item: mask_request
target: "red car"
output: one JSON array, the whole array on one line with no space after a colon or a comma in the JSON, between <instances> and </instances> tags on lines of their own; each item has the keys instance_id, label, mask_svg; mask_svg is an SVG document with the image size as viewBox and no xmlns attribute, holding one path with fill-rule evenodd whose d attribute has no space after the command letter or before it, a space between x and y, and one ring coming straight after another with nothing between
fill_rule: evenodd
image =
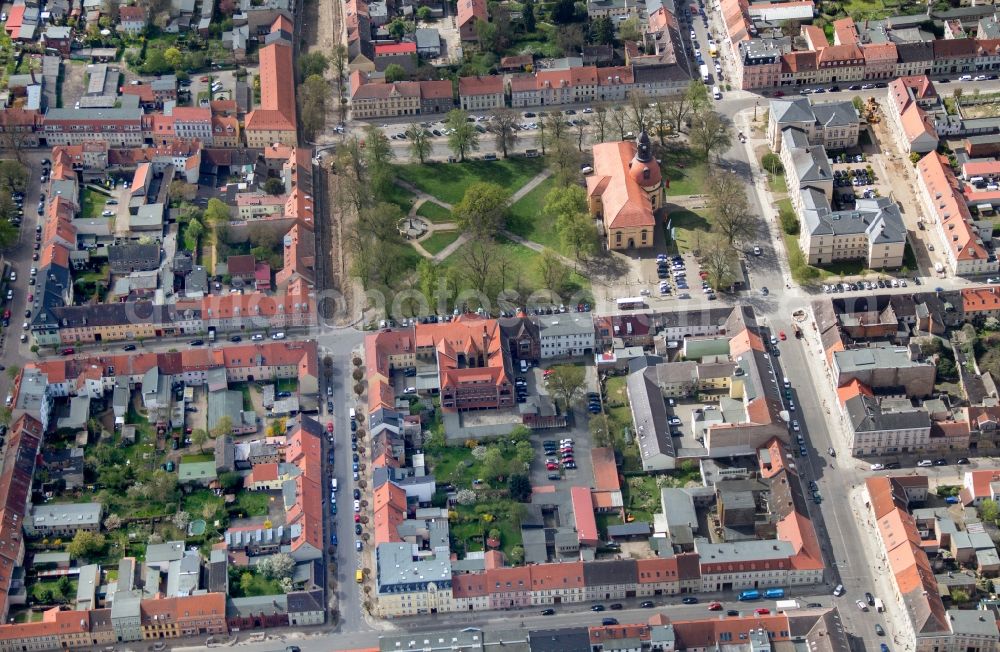
<instances>
[{"instance_id":1,"label":"red car","mask_svg":"<svg viewBox=\"0 0 1000 652\"><path fill-rule=\"evenodd\" d=\"M360 516L359 514L355 514L354 517L354 522L356 523L360 523Z\"/></svg>"},{"instance_id":2,"label":"red car","mask_svg":"<svg viewBox=\"0 0 1000 652\"><path fill-rule=\"evenodd\" d=\"M209 81L209 77L207 76L203 76L198 79L202 82L206 82Z\"/></svg>"},{"instance_id":3,"label":"red car","mask_svg":"<svg viewBox=\"0 0 1000 652\"><path fill-rule=\"evenodd\" d=\"M779 336L780 340L784 341L787 339L786 334L784 331L779 331Z\"/></svg>"},{"instance_id":4,"label":"red car","mask_svg":"<svg viewBox=\"0 0 1000 652\"><path fill-rule=\"evenodd\" d=\"M11 316L11 311L8 309L4 311L3 316L4 319L9 319Z\"/></svg>"},{"instance_id":5,"label":"red car","mask_svg":"<svg viewBox=\"0 0 1000 652\"><path fill-rule=\"evenodd\" d=\"M67 347L69 348L64 348L62 351L62 355L72 355L75 353L75 349L71 347Z\"/></svg>"},{"instance_id":6,"label":"red car","mask_svg":"<svg viewBox=\"0 0 1000 652\"><path fill-rule=\"evenodd\" d=\"M757 615L766 615L770 614L770 610L766 608L758 608L753 612Z\"/></svg>"},{"instance_id":7,"label":"red car","mask_svg":"<svg viewBox=\"0 0 1000 652\"><path fill-rule=\"evenodd\" d=\"M547 369L543 371L543 376L547 377L551 375L553 372L553 370L551 369Z\"/></svg>"},{"instance_id":8,"label":"red car","mask_svg":"<svg viewBox=\"0 0 1000 652\"><path fill-rule=\"evenodd\" d=\"M552 463L551 462L546 464L546 468L549 472L550 471L558 470L559 468L558 464Z\"/></svg>"},{"instance_id":9,"label":"red car","mask_svg":"<svg viewBox=\"0 0 1000 652\"><path fill-rule=\"evenodd\" d=\"M332 421L327 422L327 431L331 433L334 431L334 425Z\"/></svg>"},{"instance_id":10,"label":"red car","mask_svg":"<svg viewBox=\"0 0 1000 652\"><path fill-rule=\"evenodd\" d=\"M711 611L718 611L722 610L723 606L720 602L711 602L708 606L708 610Z\"/></svg>"}]
</instances>

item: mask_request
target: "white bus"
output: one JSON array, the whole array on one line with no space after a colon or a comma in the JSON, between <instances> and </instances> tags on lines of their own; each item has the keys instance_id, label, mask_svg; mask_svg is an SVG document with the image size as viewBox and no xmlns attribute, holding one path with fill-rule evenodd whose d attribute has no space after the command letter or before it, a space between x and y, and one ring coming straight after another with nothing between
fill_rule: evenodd
<instances>
[{"instance_id":1,"label":"white bus","mask_svg":"<svg viewBox=\"0 0 1000 652\"><path fill-rule=\"evenodd\" d=\"M617 300L617 306L619 310L633 310L646 308L645 297L634 297L632 298L622 298Z\"/></svg>"}]
</instances>

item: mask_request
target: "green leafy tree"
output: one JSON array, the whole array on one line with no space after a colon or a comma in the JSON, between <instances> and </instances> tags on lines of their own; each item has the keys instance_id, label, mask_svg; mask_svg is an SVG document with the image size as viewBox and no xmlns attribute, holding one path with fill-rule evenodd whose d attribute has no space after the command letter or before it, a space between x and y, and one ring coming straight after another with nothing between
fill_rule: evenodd
<instances>
[{"instance_id":1,"label":"green leafy tree","mask_svg":"<svg viewBox=\"0 0 1000 652\"><path fill-rule=\"evenodd\" d=\"M272 176L265 181L262 187L265 193L272 195L280 195L285 193L285 183L280 179Z\"/></svg>"},{"instance_id":2,"label":"green leafy tree","mask_svg":"<svg viewBox=\"0 0 1000 652\"><path fill-rule=\"evenodd\" d=\"M73 559L89 559L97 555L102 552L106 544L105 535L98 533L85 530L78 530L75 534L73 539L67 546L67 551Z\"/></svg>"},{"instance_id":3,"label":"green leafy tree","mask_svg":"<svg viewBox=\"0 0 1000 652\"><path fill-rule=\"evenodd\" d=\"M984 499L980 504L978 508L979 517L985 522L990 523L995 523L998 517L1000 517L1000 504L996 501L992 499Z\"/></svg>"},{"instance_id":4,"label":"green leafy tree","mask_svg":"<svg viewBox=\"0 0 1000 652\"><path fill-rule=\"evenodd\" d=\"M619 35L622 41L642 41L642 29L638 18L634 16L620 23L618 27Z\"/></svg>"},{"instance_id":5,"label":"green leafy tree","mask_svg":"<svg viewBox=\"0 0 1000 652\"><path fill-rule=\"evenodd\" d=\"M254 575L248 571L243 573L240 577L240 588L246 596L251 590L254 584Z\"/></svg>"},{"instance_id":6,"label":"green leafy tree","mask_svg":"<svg viewBox=\"0 0 1000 652\"><path fill-rule=\"evenodd\" d=\"M217 420L215 427L211 429L211 437L216 438L231 434L233 426L232 418L227 415L224 415Z\"/></svg>"},{"instance_id":7,"label":"green leafy tree","mask_svg":"<svg viewBox=\"0 0 1000 652\"><path fill-rule=\"evenodd\" d=\"M512 474L508 480L508 490L510 498L518 502L527 502L531 495L532 487L528 476L523 474Z\"/></svg>"},{"instance_id":8,"label":"green leafy tree","mask_svg":"<svg viewBox=\"0 0 1000 652\"><path fill-rule=\"evenodd\" d=\"M300 77L304 79L312 75L323 75L329 67L330 62L326 55L319 50L298 55L298 66Z\"/></svg>"},{"instance_id":9,"label":"green leafy tree","mask_svg":"<svg viewBox=\"0 0 1000 652\"><path fill-rule=\"evenodd\" d=\"M461 228L481 238L493 238L505 227L509 214L509 195L503 187L497 184L485 182L478 182L469 186L462 199L454 208L454 218Z\"/></svg>"},{"instance_id":10,"label":"green leafy tree","mask_svg":"<svg viewBox=\"0 0 1000 652\"><path fill-rule=\"evenodd\" d=\"M433 15L431 8L426 6L422 6L417 9L416 14L417 19L422 23L426 23L432 21Z\"/></svg>"},{"instance_id":11,"label":"green leafy tree","mask_svg":"<svg viewBox=\"0 0 1000 652\"><path fill-rule=\"evenodd\" d=\"M598 240L598 233L589 214L585 190L579 186L574 185L555 188L546 197L543 214L556 229L563 244L574 251L578 260L596 253Z\"/></svg>"},{"instance_id":12,"label":"green leafy tree","mask_svg":"<svg viewBox=\"0 0 1000 652\"><path fill-rule=\"evenodd\" d=\"M779 156L772 152L768 152L762 157L761 162L763 168L772 175L783 174L784 171L783 165Z\"/></svg>"},{"instance_id":13,"label":"green leafy tree","mask_svg":"<svg viewBox=\"0 0 1000 652\"><path fill-rule=\"evenodd\" d=\"M72 583L69 577L64 575L57 580L57 587L60 593L65 600L71 597L72 587Z\"/></svg>"},{"instance_id":14,"label":"green leafy tree","mask_svg":"<svg viewBox=\"0 0 1000 652\"><path fill-rule=\"evenodd\" d=\"M204 227L198 220L191 220L185 229L184 234L184 241L186 249L193 252L197 250L200 239L204 232Z\"/></svg>"},{"instance_id":15,"label":"green leafy tree","mask_svg":"<svg viewBox=\"0 0 1000 652\"><path fill-rule=\"evenodd\" d=\"M321 75L311 75L304 80L298 89L297 96L299 103L300 121L305 139L312 141L317 133L323 129L328 111L328 105L331 95L331 90L329 85Z\"/></svg>"},{"instance_id":16,"label":"green leafy tree","mask_svg":"<svg viewBox=\"0 0 1000 652\"><path fill-rule=\"evenodd\" d=\"M228 223L231 217L229 207L223 202L216 198L210 198L204 212L204 218L206 222L217 226Z\"/></svg>"},{"instance_id":17,"label":"green leafy tree","mask_svg":"<svg viewBox=\"0 0 1000 652\"><path fill-rule=\"evenodd\" d=\"M577 365L559 365L551 368L552 372L549 377L549 387L553 395L564 407L568 409L574 398L582 392L585 386L585 370L583 366Z\"/></svg>"},{"instance_id":18,"label":"green leafy tree","mask_svg":"<svg viewBox=\"0 0 1000 652\"><path fill-rule=\"evenodd\" d=\"M393 63L386 67L385 72L384 70L385 81L389 83L405 80L408 76L406 71L400 64Z\"/></svg>"},{"instance_id":19,"label":"green leafy tree","mask_svg":"<svg viewBox=\"0 0 1000 652\"><path fill-rule=\"evenodd\" d=\"M239 490L242 486L243 481L241 474L234 472L226 472L221 474L220 474L218 478L220 485L224 492L231 493Z\"/></svg>"},{"instance_id":20,"label":"green leafy tree","mask_svg":"<svg viewBox=\"0 0 1000 652\"><path fill-rule=\"evenodd\" d=\"M615 30L610 17L606 16L600 16L592 21L590 29L590 39L592 43L608 45L613 43Z\"/></svg>"},{"instance_id":21,"label":"green leafy tree","mask_svg":"<svg viewBox=\"0 0 1000 652\"><path fill-rule=\"evenodd\" d=\"M526 33L533 33L536 29L535 7L534 0L525 0L522 5L521 18L522 25Z\"/></svg>"},{"instance_id":22,"label":"green leafy tree","mask_svg":"<svg viewBox=\"0 0 1000 652\"><path fill-rule=\"evenodd\" d=\"M449 146L459 161L465 161L467 154L479 150L479 134L468 120L468 115L464 110L454 109L447 114L445 124L450 131L448 137Z\"/></svg>"},{"instance_id":23,"label":"green leafy tree","mask_svg":"<svg viewBox=\"0 0 1000 652\"><path fill-rule=\"evenodd\" d=\"M524 563L525 552L523 546L518 545L513 547L508 555L508 559L512 565L520 565Z\"/></svg>"},{"instance_id":24,"label":"green leafy tree","mask_svg":"<svg viewBox=\"0 0 1000 652\"><path fill-rule=\"evenodd\" d=\"M411 156L423 164L432 151L432 145L428 133L418 124L411 124L406 131Z\"/></svg>"},{"instance_id":25,"label":"green leafy tree","mask_svg":"<svg viewBox=\"0 0 1000 652\"><path fill-rule=\"evenodd\" d=\"M170 47L165 50L163 54L164 59L167 65L176 70L182 68L184 63L184 55L180 50L174 47Z\"/></svg>"},{"instance_id":26,"label":"green leafy tree","mask_svg":"<svg viewBox=\"0 0 1000 652\"><path fill-rule=\"evenodd\" d=\"M575 20L576 16L576 8L574 0L557 0L551 11L551 19L558 24L565 25Z\"/></svg>"},{"instance_id":27,"label":"green leafy tree","mask_svg":"<svg viewBox=\"0 0 1000 652\"><path fill-rule=\"evenodd\" d=\"M209 439L207 431L202 428L192 429L191 438L192 444L198 447L199 451L203 451L205 445Z\"/></svg>"}]
</instances>

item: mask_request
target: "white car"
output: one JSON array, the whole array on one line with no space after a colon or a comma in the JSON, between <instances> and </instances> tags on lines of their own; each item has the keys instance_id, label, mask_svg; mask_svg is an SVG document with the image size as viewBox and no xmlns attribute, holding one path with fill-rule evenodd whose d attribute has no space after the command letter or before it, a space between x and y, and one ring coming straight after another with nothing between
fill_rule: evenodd
<instances>
[{"instance_id":1,"label":"white car","mask_svg":"<svg viewBox=\"0 0 1000 652\"><path fill-rule=\"evenodd\" d=\"M926 459L918 461L917 466L920 467L929 467L933 466L933 461L929 459Z\"/></svg>"},{"instance_id":2,"label":"white car","mask_svg":"<svg viewBox=\"0 0 1000 652\"><path fill-rule=\"evenodd\" d=\"M762 250L759 246L755 246L752 251L755 256L759 256L762 255Z\"/></svg>"},{"instance_id":3,"label":"white car","mask_svg":"<svg viewBox=\"0 0 1000 652\"><path fill-rule=\"evenodd\" d=\"M360 501L358 500L354 500L354 512L360 512Z\"/></svg>"},{"instance_id":4,"label":"white car","mask_svg":"<svg viewBox=\"0 0 1000 652\"><path fill-rule=\"evenodd\" d=\"M800 431L800 426L798 421L797 420L793 420L792 425L793 431L797 432Z\"/></svg>"},{"instance_id":5,"label":"white car","mask_svg":"<svg viewBox=\"0 0 1000 652\"><path fill-rule=\"evenodd\" d=\"M880 471L885 469L884 465L880 463L870 464L870 470L873 471Z\"/></svg>"}]
</instances>

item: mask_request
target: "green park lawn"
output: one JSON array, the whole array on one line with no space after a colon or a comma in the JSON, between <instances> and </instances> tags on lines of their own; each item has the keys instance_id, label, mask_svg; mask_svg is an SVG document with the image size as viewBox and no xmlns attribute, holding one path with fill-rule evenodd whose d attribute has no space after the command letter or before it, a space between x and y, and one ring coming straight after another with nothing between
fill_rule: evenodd
<instances>
[{"instance_id":1,"label":"green park lawn","mask_svg":"<svg viewBox=\"0 0 1000 652\"><path fill-rule=\"evenodd\" d=\"M508 228L511 232L524 238L564 253L562 244L555 228L542 215L546 197L556 186L555 179L549 177L511 206L508 222Z\"/></svg>"},{"instance_id":2,"label":"green park lawn","mask_svg":"<svg viewBox=\"0 0 1000 652\"><path fill-rule=\"evenodd\" d=\"M522 245L500 236L495 241L505 249L512 262L511 268L522 273L525 284L532 289L539 289L544 287L544 282L538 267L542 254ZM461 264L463 248L473 245L471 239L451 253L441 264L445 266ZM571 290L576 289L590 290L590 284L589 280L573 271L570 275Z\"/></svg>"},{"instance_id":3,"label":"green park lawn","mask_svg":"<svg viewBox=\"0 0 1000 652\"><path fill-rule=\"evenodd\" d=\"M669 196L678 196L704 194L708 170L707 164L699 159L690 149L680 146L673 146L666 149L662 154L661 171L665 183L670 183L665 193Z\"/></svg>"},{"instance_id":4,"label":"green park lawn","mask_svg":"<svg viewBox=\"0 0 1000 652\"><path fill-rule=\"evenodd\" d=\"M700 234L707 233L710 229L710 223L706 216L686 209L669 212L668 218L678 253L683 253L696 249L696 242ZM667 241L671 243L671 232L667 231Z\"/></svg>"},{"instance_id":5,"label":"green park lawn","mask_svg":"<svg viewBox=\"0 0 1000 652\"><path fill-rule=\"evenodd\" d=\"M544 161L540 158L515 158L495 161L467 161L463 163L445 163L433 162L422 164L408 164L396 166L398 176L428 194L446 203L454 205L461 201L467 188L474 183L481 181L495 183L505 188L512 194L544 169Z\"/></svg>"},{"instance_id":6,"label":"green park lawn","mask_svg":"<svg viewBox=\"0 0 1000 652\"><path fill-rule=\"evenodd\" d=\"M436 231L420 243L426 251L434 255L438 254L460 237L462 232L458 230L447 230L445 231Z\"/></svg>"},{"instance_id":7,"label":"green park lawn","mask_svg":"<svg viewBox=\"0 0 1000 652\"><path fill-rule=\"evenodd\" d=\"M433 223L446 223L452 221L452 214L450 210L434 201L426 201L417 208L416 214L427 219Z\"/></svg>"}]
</instances>

